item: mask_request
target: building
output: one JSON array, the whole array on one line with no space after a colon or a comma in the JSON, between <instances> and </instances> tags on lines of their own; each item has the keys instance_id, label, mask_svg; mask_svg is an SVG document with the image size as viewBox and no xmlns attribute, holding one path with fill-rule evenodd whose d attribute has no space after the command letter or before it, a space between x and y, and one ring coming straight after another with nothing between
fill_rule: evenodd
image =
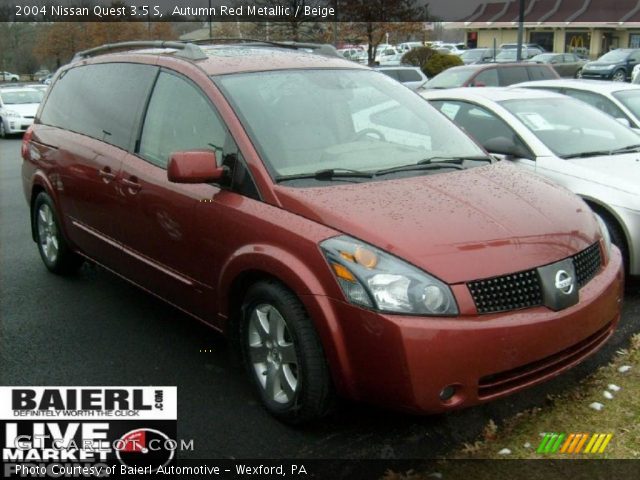
<instances>
[{"instance_id":1,"label":"building","mask_svg":"<svg viewBox=\"0 0 640 480\"><path fill-rule=\"evenodd\" d=\"M524 42L539 44L549 51L558 52L575 52L595 58L612 49L628 47L640 48L640 0L525 0ZM471 47L490 47L494 44L517 42L519 0L494 1L489 0L479 5L471 15L461 21L448 24L450 28L463 29L466 33L467 44Z\"/></svg>"}]
</instances>

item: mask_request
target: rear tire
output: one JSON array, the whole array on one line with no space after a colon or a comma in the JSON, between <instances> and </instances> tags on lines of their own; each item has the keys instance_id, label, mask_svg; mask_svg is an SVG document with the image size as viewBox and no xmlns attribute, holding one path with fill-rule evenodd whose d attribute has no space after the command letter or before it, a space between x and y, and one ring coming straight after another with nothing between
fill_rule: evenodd
<instances>
[{"instance_id":1,"label":"rear tire","mask_svg":"<svg viewBox=\"0 0 640 480\"><path fill-rule=\"evenodd\" d=\"M288 288L276 281L270 280L258 282L248 289L242 307L242 321L239 333L243 358L248 372L264 406L269 413L283 422L296 425L318 419L329 413L334 404L334 393L329 371L321 344L312 322L298 298Z\"/></svg>"},{"instance_id":2,"label":"rear tire","mask_svg":"<svg viewBox=\"0 0 640 480\"><path fill-rule=\"evenodd\" d=\"M67 275L76 272L83 263L83 259L69 248L60 228L59 218L55 210L54 204L50 196L44 192L40 192L33 203L32 214L32 219L36 234L38 249L43 262L47 268L52 272L61 275Z\"/></svg>"}]
</instances>

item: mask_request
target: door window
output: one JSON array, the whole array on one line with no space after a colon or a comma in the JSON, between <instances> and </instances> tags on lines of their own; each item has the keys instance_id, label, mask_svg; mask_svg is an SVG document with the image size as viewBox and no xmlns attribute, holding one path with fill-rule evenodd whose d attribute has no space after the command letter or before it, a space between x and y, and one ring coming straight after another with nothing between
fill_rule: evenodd
<instances>
[{"instance_id":1,"label":"door window","mask_svg":"<svg viewBox=\"0 0 640 480\"><path fill-rule=\"evenodd\" d=\"M161 72L152 95L146 115L139 148L139 155L155 165L165 169L173 152L198 149L207 149L215 151L220 160L227 133L226 129L206 96L192 83L174 74Z\"/></svg>"}]
</instances>

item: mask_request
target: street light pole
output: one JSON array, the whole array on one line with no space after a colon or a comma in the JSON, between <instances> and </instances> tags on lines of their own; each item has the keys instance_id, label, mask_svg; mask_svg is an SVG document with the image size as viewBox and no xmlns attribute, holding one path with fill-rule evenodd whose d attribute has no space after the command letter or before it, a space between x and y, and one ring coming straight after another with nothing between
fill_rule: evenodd
<instances>
[{"instance_id":1,"label":"street light pole","mask_svg":"<svg viewBox=\"0 0 640 480\"><path fill-rule=\"evenodd\" d=\"M524 27L524 20L525 0L519 0L519 10L518 23L517 46L517 55L516 59L518 63L522 60L522 50Z\"/></svg>"}]
</instances>

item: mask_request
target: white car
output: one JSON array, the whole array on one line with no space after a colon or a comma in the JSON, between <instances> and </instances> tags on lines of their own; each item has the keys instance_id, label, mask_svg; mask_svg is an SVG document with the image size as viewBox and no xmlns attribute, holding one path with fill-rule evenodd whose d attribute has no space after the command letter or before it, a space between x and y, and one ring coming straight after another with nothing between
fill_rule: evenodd
<instances>
[{"instance_id":1,"label":"white car","mask_svg":"<svg viewBox=\"0 0 640 480\"><path fill-rule=\"evenodd\" d=\"M0 137L5 138L9 135L21 133L25 132L32 123L45 93L32 88L14 87L6 88L0 88Z\"/></svg>"},{"instance_id":2,"label":"white car","mask_svg":"<svg viewBox=\"0 0 640 480\"><path fill-rule=\"evenodd\" d=\"M640 163L640 135L594 107L569 97L551 92L518 88L488 88L463 88L421 92L422 96L476 139L487 151L500 156L523 168L547 177L581 196L607 226L612 240L623 253L626 271L632 275L640 275ZM544 202L544 199L531 198L532 203ZM500 195L500 187L496 184L496 194ZM522 238L523 242L537 240ZM544 221L541 217L531 221ZM526 190L521 193L526 199Z\"/></svg>"},{"instance_id":3,"label":"white car","mask_svg":"<svg viewBox=\"0 0 640 480\"><path fill-rule=\"evenodd\" d=\"M0 79L1 81L10 82L18 82L20 79L19 75L4 71L0 73Z\"/></svg>"},{"instance_id":4,"label":"white car","mask_svg":"<svg viewBox=\"0 0 640 480\"><path fill-rule=\"evenodd\" d=\"M640 73L640 63L639 63L635 65L632 71L631 81L632 83L636 83L638 76Z\"/></svg>"},{"instance_id":5,"label":"white car","mask_svg":"<svg viewBox=\"0 0 640 480\"><path fill-rule=\"evenodd\" d=\"M564 94L585 102L616 118L620 122L635 129L640 129L640 85L628 84L629 83L584 79L560 79L556 80L544 80L524 82L513 86L551 91Z\"/></svg>"}]
</instances>

